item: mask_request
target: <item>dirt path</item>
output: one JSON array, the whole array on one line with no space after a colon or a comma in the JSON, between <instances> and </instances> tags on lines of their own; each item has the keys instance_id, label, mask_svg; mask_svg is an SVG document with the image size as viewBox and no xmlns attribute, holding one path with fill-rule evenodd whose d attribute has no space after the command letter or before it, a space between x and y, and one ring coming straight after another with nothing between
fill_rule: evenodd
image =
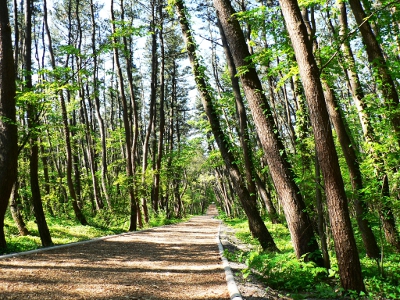
<instances>
[{"instance_id":1,"label":"dirt path","mask_svg":"<svg viewBox=\"0 0 400 300\"><path fill-rule=\"evenodd\" d=\"M224 300L230 299L216 241L219 223L208 215L194 218L188 222L115 237L100 241L11 258L0 259L0 299L101 299L174 300L193 300L197 299Z\"/></svg>"}]
</instances>

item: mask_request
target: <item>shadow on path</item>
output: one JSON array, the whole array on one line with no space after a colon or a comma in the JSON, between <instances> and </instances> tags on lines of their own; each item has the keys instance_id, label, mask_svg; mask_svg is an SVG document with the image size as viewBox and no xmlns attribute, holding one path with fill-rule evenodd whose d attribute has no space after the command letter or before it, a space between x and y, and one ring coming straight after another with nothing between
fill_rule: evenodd
<instances>
[{"instance_id":1,"label":"shadow on path","mask_svg":"<svg viewBox=\"0 0 400 300\"><path fill-rule=\"evenodd\" d=\"M194 218L187 222L166 227L155 228L147 231L121 235L105 240L58 249L54 249L34 254L10 258L0 259L0 299L111 299L164 300L168 299L179 300L195 300L199 299L220 300L229 300L225 278L215 239L219 223L208 215Z\"/></svg>"}]
</instances>

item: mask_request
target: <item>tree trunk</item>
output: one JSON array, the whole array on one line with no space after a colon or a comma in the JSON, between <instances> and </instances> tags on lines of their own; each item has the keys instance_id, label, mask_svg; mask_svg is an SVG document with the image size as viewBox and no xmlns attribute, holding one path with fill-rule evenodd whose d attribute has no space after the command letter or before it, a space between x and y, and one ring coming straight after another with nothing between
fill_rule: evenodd
<instances>
[{"instance_id":1,"label":"tree trunk","mask_svg":"<svg viewBox=\"0 0 400 300\"><path fill-rule=\"evenodd\" d=\"M260 216L256 204L252 199L244 183L239 170L235 163L235 159L230 151L230 144L222 130L219 119L214 106L212 97L209 91L209 86L206 81L206 78L196 54L196 44L192 35L188 21L185 13L186 9L183 4L182 0L179 0L174 3L177 10L182 31L186 43L186 47L191 64L198 90L215 139L217 143L231 178L235 186L235 189L241 202L243 208L248 218L249 226L251 232L259 241L264 250L275 251L279 251L277 248L273 239Z\"/></svg>"},{"instance_id":2,"label":"tree trunk","mask_svg":"<svg viewBox=\"0 0 400 300\"><path fill-rule=\"evenodd\" d=\"M148 163L147 162L148 155L149 151L150 143L149 143L151 135L154 130L155 106L156 101L157 81L157 71L158 67L157 50L157 40L156 17L156 1L152 0L151 5L152 14L152 18L150 26L152 33L151 63L151 88L149 108L149 122L147 128L145 139L143 144L142 177L142 205L145 222L148 223L149 219L148 215L146 188L145 177Z\"/></svg>"},{"instance_id":3,"label":"tree trunk","mask_svg":"<svg viewBox=\"0 0 400 300\"><path fill-rule=\"evenodd\" d=\"M280 5L286 24L287 29L293 46L299 69L309 109L311 122L314 134L317 154L320 167L324 178L325 188L332 231L335 244L336 253L342 287L346 290L364 291L365 289L362 277L359 257L349 215L346 195L333 139L324 97L322 85L319 76L319 71L313 53L311 44L308 38L307 30L302 18L300 10L296 0L280 0Z\"/></svg>"},{"instance_id":4,"label":"tree trunk","mask_svg":"<svg viewBox=\"0 0 400 300\"><path fill-rule=\"evenodd\" d=\"M4 232L4 218L8 203L12 187L17 178L17 169L18 147L17 142L18 138L17 134L16 117L16 103L15 98L16 94L14 62L12 48L11 30L9 21L7 1L0 1L0 250L7 247Z\"/></svg>"},{"instance_id":5,"label":"tree trunk","mask_svg":"<svg viewBox=\"0 0 400 300\"><path fill-rule=\"evenodd\" d=\"M261 142L271 175L285 211L285 215L287 221L296 255L299 258L306 254L306 260L311 259L322 265L322 258L314 254L318 249L318 244L315 238L311 221L306 211L306 207L299 190L294 181L294 175L289 164L285 149L280 138L272 116L271 110L263 92L263 89L255 68L248 63L247 59L250 55L247 49L244 37L237 19L232 16L235 12L228 0L214 0L214 4L230 48L237 69L246 67L246 72L240 73L240 79L251 110L254 122Z\"/></svg>"},{"instance_id":6,"label":"tree trunk","mask_svg":"<svg viewBox=\"0 0 400 300\"><path fill-rule=\"evenodd\" d=\"M66 107L64 95L61 90L60 95L61 109L64 134L66 146L66 154L67 164L66 168L67 184L70 196L72 200L72 204L75 215L78 221L83 225L87 225L86 219L79 207L78 203L75 189L72 175L73 167L72 147L71 146L70 132Z\"/></svg>"},{"instance_id":7,"label":"tree trunk","mask_svg":"<svg viewBox=\"0 0 400 300\"><path fill-rule=\"evenodd\" d=\"M397 140L400 146L400 114L398 110L399 106L399 96L397 92L396 87L387 65L381 48L368 20L360 1L358 0L348 0L360 30L366 49L368 59L372 67L374 68L373 75L377 77L376 80L381 91L390 114L391 121L395 132Z\"/></svg>"},{"instance_id":8,"label":"tree trunk","mask_svg":"<svg viewBox=\"0 0 400 300\"><path fill-rule=\"evenodd\" d=\"M113 48L115 65L117 69L118 82L119 86L119 90L123 112L123 119L125 134L126 169L128 180L128 186L127 186L130 198L130 224L129 231L137 231L137 205L133 183L134 181L132 165L131 140L131 133L129 121L128 116L128 108L124 88L124 79L123 77L119 59L119 53L118 49L115 44ZM112 31L114 35L116 31L115 24L114 8L113 7L115 1L111 0L111 11ZM113 43L116 44L117 42L115 35L113 38Z\"/></svg>"},{"instance_id":9,"label":"tree trunk","mask_svg":"<svg viewBox=\"0 0 400 300\"><path fill-rule=\"evenodd\" d=\"M29 235L29 232L26 226L21 213L20 207L21 205L19 200L18 191L19 186L18 181L16 181L13 186L11 194L10 206L10 210L14 221L17 226L20 236L25 236Z\"/></svg>"},{"instance_id":10,"label":"tree trunk","mask_svg":"<svg viewBox=\"0 0 400 300\"><path fill-rule=\"evenodd\" d=\"M159 8L160 26L159 30L160 50L161 55L160 60L161 61L160 68L160 83L159 87L160 91L159 116L159 129L157 153L157 158L155 166L154 185L153 183L154 189L153 208L156 213L159 207L160 189L160 179L161 165L163 154L163 147L165 124L164 97L165 97L165 78L164 74L165 70L165 55L164 42L163 19L163 7L160 3Z\"/></svg>"},{"instance_id":11,"label":"tree trunk","mask_svg":"<svg viewBox=\"0 0 400 300\"><path fill-rule=\"evenodd\" d=\"M356 215L357 224L358 224L365 249L368 257L376 259L380 257L380 250L375 237L373 233L368 220L366 216L368 209L365 203L362 199L363 195L362 191L363 187L362 176L359 164L359 160L356 153L355 147L348 134L340 112L341 111L333 91L324 80L321 80L323 85L326 104L330 118L335 128L349 171L351 183L354 191L354 204Z\"/></svg>"},{"instance_id":12,"label":"tree trunk","mask_svg":"<svg viewBox=\"0 0 400 300\"><path fill-rule=\"evenodd\" d=\"M134 158L137 154L137 150L139 133L139 123L138 108L137 97L135 96L133 78L132 74L133 70L132 63L132 57L126 36L125 35L122 37L124 46L125 60L127 68L127 74L129 90L130 97L131 101L131 105L133 116L133 131L131 134L131 153L132 175L132 182L135 186L136 169L137 165L137 159ZM141 216L140 209L139 205L137 205L137 220L141 221ZM138 204L138 194L134 191L134 202ZM122 9L121 18L124 19L123 0L121 0L121 5ZM138 226L143 226L140 222Z\"/></svg>"},{"instance_id":13,"label":"tree trunk","mask_svg":"<svg viewBox=\"0 0 400 300\"><path fill-rule=\"evenodd\" d=\"M39 154L37 128L39 124L37 111L35 103L29 103L27 109L28 127L30 130L30 145L31 151L29 159L30 171L30 181L32 197L32 204L33 202L35 216L42 245L45 247L52 245L52 241L45 217L43 209L42 201L39 183L38 166L39 159L38 152ZM32 90L31 64L32 65L31 53L32 41L31 37L32 23L32 0L25 0L25 55L24 62L26 73L25 81L27 90Z\"/></svg>"},{"instance_id":14,"label":"tree trunk","mask_svg":"<svg viewBox=\"0 0 400 300\"><path fill-rule=\"evenodd\" d=\"M320 239L321 243L321 249L323 256L324 266L328 271L331 267L329 254L327 243L327 239L325 231L325 220L323 208L323 203L321 187L321 180L320 169L318 161L318 158L316 158L315 165L315 169L316 191L316 199L317 221L317 226Z\"/></svg>"},{"instance_id":15,"label":"tree trunk","mask_svg":"<svg viewBox=\"0 0 400 300\"><path fill-rule=\"evenodd\" d=\"M94 6L93 0L90 0L91 19L92 25L92 43L93 65L93 74L92 81L93 79L94 98L96 117L100 133L101 145L101 167L102 165L101 174L101 182L102 190L106 200L109 209L112 210L111 204L107 189L107 160L106 137L105 128L103 119L100 110L100 103L98 86L97 61L96 38L96 26Z\"/></svg>"},{"instance_id":16,"label":"tree trunk","mask_svg":"<svg viewBox=\"0 0 400 300\"><path fill-rule=\"evenodd\" d=\"M368 145L377 142L377 138L366 110L366 105L364 97L364 92L359 79L356 69L354 57L348 40L346 39L343 43L341 48L343 52L344 67L352 96L357 108L358 113L365 140ZM379 214L384 226L385 236L388 242L394 246L400 252L400 243L399 234L395 224L394 216L391 210L390 203L383 201L379 205L383 208L379 210ZM388 185L388 178L385 171L382 166L384 165L384 159L378 155L373 147L369 147L367 150L371 155L378 174L383 174L379 179L382 183L382 196L387 197L389 196L389 188L385 188L386 183ZM340 25L339 35L344 39L348 31L346 7L344 2L339 2L338 7L341 13L339 17ZM374 250L375 256L370 256L373 245L372 244L368 247L366 246L368 256L378 258L379 256L379 248ZM361 181L361 175L354 174L357 181ZM369 243L374 243L369 237L364 237L363 233L363 240L368 239ZM349 158L354 164L358 164L354 158ZM368 36L372 35L366 28L366 31ZM358 223L360 216L357 216ZM364 216L363 219L363 223L365 223ZM366 206L362 202L361 205ZM367 236L371 236L369 232ZM361 190L362 185L359 185Z\"/></svg>"},{"instance_id":17,"label":"tree trunk","mask_svg":"<svg viewBox=\"0 0 400 300\"><path fill-rule=\"evenodd\" d=\"M247 187L251 195L256 196L256 191L258 191L260 196L263 200L268 212L270 218L273 223L278 223L276 211L271 200L256 171L253 162L253 154L251 150L249 132L247 123L248 123L244 102L240 90L239 81L236 76L237 74L236 68L222 27L219 21L217 21L228 67L232 88L236 102L236 109L239 121L239 132L240 142L243 152L244 165L246 173ZM256 201L255 199L251 201Z\"/></svg>"},{"instance_id":18,"label":"tree trunk","mask_svg":"<svg viewBox=\"0 0 400 300\"><path fill-rule=\"evenodd\" d=\"M72 171L73 167L72 160L73 159L71 146L70 135L67 112L65 102L63 91L59 91L59 96L61 105L62 119L65 139L66 145L66 153L67 165L66 167L67 183L71 199L74 212L77 219L82 225L87 225L87 222L78 205L72 176ZM48 39L48 46L50 57L51 66L55 70L56 66L52 44L52 40L47 20L47 11L46 0L44 0L44 6L43 10L44 14L44 25Z\"/></svg>"}]
</instances>

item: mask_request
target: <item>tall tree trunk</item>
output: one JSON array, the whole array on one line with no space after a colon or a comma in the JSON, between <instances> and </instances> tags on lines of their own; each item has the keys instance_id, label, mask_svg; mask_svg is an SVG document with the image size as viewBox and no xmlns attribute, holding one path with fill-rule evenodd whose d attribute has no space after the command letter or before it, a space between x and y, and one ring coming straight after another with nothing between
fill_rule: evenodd
<instances>
[{"instance_id":1,"label":"tall tree trunk","mask_svg":"<svg viewBox=\"0 0 400 300\"><path fill-rule=\"evenodd\" d=\"M66 106L63 91L59 91L59 97L61 105L62 120L63 124L64 134L66 145L66 154L67 164L66 168L67 182L68 189L72 200L72 204L75 216L79 222L83 225L88 225L85 217L79 208L76 196L72 174L73 167L72 160L73 160L70 136ZM48 25L47 16L47 9L46 0L44 0L44 6L43 10L44 16L44 25L48 39L48 48L50 56L50 62L53 69L55 70L56 66L52 44L52 40L50 32Z\"/></svg>"},{"instance_id":2,"label":"tall tree trunk","mask_svg":"<svg viewBox=\"0 0 400 300\"><path fill-rule=\"evenodd\" d=\"M65 140L66 146L65 144L66 150L66 160L67 165L66 168L67 184L70 196L72 200L73 209L76 217L82 225L87 225L86 219L78 205L77 197L72 175L73 167L73 160L71 142L70 134L70 130L68 122L68 118L66 106L65 99L63 92L61 90L60 95L61 108L63 127Z\"/></svg>"},{"instance_id":3,"label":"tall tree trunk","mask_svg":"<svg viewBox=\"0 0 400 300\"><path fill-rule=\"evenodd\" d=\"M122 74L122 70L120 64L119 56L119 52L117 46L117 40L115 36L116 30L115 25L114 4L114 0L111 0L111 10L112 32L114 34L113 41L114 45L113 49L114 55L114 60L117 71L119 90L123 112L123 120L125 132L126 169L128 180L128 186L127 186L130 198L130 222L129 231L137 231L137 204L136 200L135 193L133 186L134 181L132 165L131 140L131 133L128 115L128 107L124 89L124 79Z\"/></svg>"},{"instance_id":4,"label":"tall tree trunk","mask_svg":"<svg viewBox=\"0 0 400 300\"><path fill-rule=\"evenodd\" d=\"M289 164L285 149L280 138L272 116L271 110L263 92L263 89L255 68L248 63L247 59L250 55L245 44L245 40L241 29L238 20L231 16L235 13L229 1L225 0L214 0L214 5L217 11L218 17L221 23L231 51L236 67L239 68L245 67L247 71L240 74L240 79L251 110L254 122L261 142L271 175L285 211L286 218L290 232L296 255L299 258L306 254L306 259L311 259L322 265L322 258L315 254L319 247L315 237L311 221L306 211L306 207L299 190L294 181L294 174Z\"/></svg>"},{"instance_id":5,"label":"tall tree trunk","mask_svg":"<svg viewBox=\"0 0 400 300\"><path fill-rule=\"evenodd\" d=\"M274 224L278 222L276 211L266 192L265 188L262 183L261 180L256 172L253 162L253 154L251 150L249 132L247 123L248 123L244 102L240 90L239 81L236 76L237 74L235 65L222 27L219 21L217 21L228 67L231 82L234 95L236 102L236 109L239 121L239 132L240 142L243 153L244 165L246 174L247 188L254 199L251 201L256 201L256 193L257 189L263 199L271 220Z\"/></svg>"},{"instance_id":6,"label":"tall tree trunk","mask_svg":"<svg viewBox=\"0 0 400 300\"><path fill-rule=\"evenodd\" d=\"M322 86L324 90L324 95L327 108L330 119L334 127L346 161L349 170L352 187L354 191L354 205L356 214L356 218L361 234L364 245L368 256L376 259L380 257L380 251L374 235L371 228L368 220L366 216L368 209L362 198L363 194L362 192L363 186L361 171L355 145L350 136L349 131L343 118L341 113L341 109L339 105L333 90L329 85L326 80L321 79ZM310 42L312 43L314 52L318 51L318 44L315 36L316 30L315 26L314 11L311 9L311 23L308 17L308 10L303 7L302 14L308 33ZM311 26L312 23L314 27Z\"/></svg>"},{"instance_id":7,"label":"tall tree trunk","mask_svg":"<svg viewBox=\"0 0 400 300\"><path fill-rule=\"evenodd\" d=\"M160 91L159 114L159 129L157 153L157 158L155 166L154 185L154 191L153 208L156 213L159 207L160 189L160 179L161 165L163 154L163 147L165 124L164 97L165 97L165 78L164 74L165 70L165 51L164 46L163 15L163 6L160 2L159 6L159 10L160 26L159 30L160 50L161 57L160 58L161 63L160 66L160 83L159 87Z\"/></svg>"},{"instance_id":8,"label":"tall tree trunk","mask_svg":"<svg viewBox=\"0 0 400 300\"><path fill-rule=\"evenodd\" d=\"M101 167L102 165L101 174L101 181L102 191L104 195L109 209L111 210L112 208L109 195L107 189L107 157L106 140L106 136L104 122L103 118L100 111L100 104L97 73L98 69L97 63L98 59L98 54L96 48L96 30L95 9L95 5L92 0L90 0L90 5L92 28L92 43L93 65L93 74L92 81L93 79L94 98L96 117L100 133L101 145Z\"/></svg>"},{"instance_id":9,"label":"tall tree trunk","mask_svg":"<svg viewBox=\"0 0 400 300\"><path fill-rule=\"evenodd\" d=\"M351 140L346 128L340 112L342 112L337 102L334 92L324 80L322 80L326 104L330 118L334 126L349 170L352 187L355 193L354 201L357 223L359 227L362 239L368 256L376 259L380 257L380 250L368 220L366 216L368 209L362 198L363 196L362 190L363 188L362 176L359 163L354 144Z\"/></svg>"},{"instance_id":10,"label":"tall tree trunk","mask_svg":"<svg viewBox=\"0 0 400 300\"><path fill-rule=\"evenodd\" d=\"M381 48L377 39L372 29L369 21L359 0L349 0L350 6L360 30L366 49L368 60L373 68L374 68L373 75L377 77L376 80L384 98L389 111L391 120L396 136L397 140L400 146L400 112L398 111L399 105L399 98L394 81L389 70Z\"/></svg>"},{"instance_id":11,"label":"tall tree trunk","mask_svg":"<svg viewBox=\"0 0 400 300\"><path fill-rule=\"evenodd\" d=\"M85 98L84 88L82 82L81 77L78 73L78 77L79 84L82 88L80 90L81 105L82 105L85 117L84 119L87 150L86 150L89 160L89 166L92 180L93 196L97 212L105 206L101 197L98 185L98 180L96 174L97 168L97 164L95 159L96 155L96 149L94 140L92 136L93 127L90 121L88 121L92 119L92 113L90 113L90 119L89 120L88 115L86 105L84 100ZM78 32L78 43L77 47L80 52L82 51L81 47L82 41L82 30L80 18L80 10L79 12L80 1L76 0L75 7L75 13L77 22ZM88 105L91 112L93 108L92 102L90 97L88 85L86 85L87 93ZM82 69L82 60L81 56L76 58L78 72ZM98 92L96 88L93 94L96 99L96 97L98 102ZM93 72L96 82L96 71L97 65ZM74 132L72 130L71 134L72 138L74 136ZM93 60L97 60L96 54L94 56ZM77 192L77 198L79 201L79 195ZM93 5L91 5L91 9L93 9ZM94 83L95 87L97 85ZM92 40L92 42L96 42Z\"/></svg>"},{"instance_id":12,"label":"tall tree trunk","mask_svg":"<svg viewBox=\"0 0 400 300\"><path fill-rule=\"evenodd\" d=\"M11 30L9 20L7 1L0 1L0 249L7 248L4 231L4 218L13 184L16 182L17 176L18 141L16 121L16 103L15 98L16 94L14 62L12 48Z\"/></svg>"},{"instance_id":13,"label":"tall tree trunk","mask_svg":"<svg viewBox=\"0 0 400 300\"><path fill-rule=\"evenodd\" d=\"M344 66L353 100L356 105L365 140L368 145L377 142L376 134L366 111L365 95L358 76L354 58L349 41L345 39L341 47L343 54ZM399 233L396 227L394 216L391 210L390 203L383 201L379 205L383 208L378 210L383 226L387 240L391 244L400 252L400 240ZM377 170L377 174L382 177L377 179L382 182L382 196L389 197L389 188L385 189L385 185L388 184L388 178L383 167L384 163L383 158L378 155L373 146L366 150L371 154L373 160ZM337 4L340 11L339 19L340 25L339 35L344 39L348 30L346 5L341 1ZM364 35L368 37L372 46L369 47L370 57L378 50L379 45L372 41L374 36L368 27L363 29ZM368 256L373 253L375 258L379 258L379 248L375 250L371 253L373 245L372 244L368 247L366 247ZM371 233L367 233L368 237L363 234L362 236L365 245L365 239L368 239L369 243L373 243L371 237ZM362 189L361 175L354 174L357 182L360 182L359 189ZM365 225L367 225L364 217L357 216L357 220L360 225L359 219L362 218ZM350 158L353 164L358 164L358 160ZM385 66L378 66L384 69ZM376 50L372 52L371 48ZM361 205L366 206L362 202ZM356 210L357 213L357 205Z\"/></svg>"},{"instance_id":14,"label":"tall tree trunk","mask_svg":"<svg viewBox=\"0 0 400 300\"><path fill-rule=\"evenodd\" d=\"M147 162L150 144L149 142L151 135L154 130L155 105L156 101L157 83L157 71L158 67L157 48L157 39L156 16L156 0L151 0L151 8L152 18L150 26L152 33L151 61L151 87L149 109L149 121L143 145L142 170L142 205L144 217L146 224L149 220L148 219L147 197L146 192L147 186L146 188L145 178L148 162Z\"/></svg>"},{"instance_id":15,"label":"tall tree trunk","mask_svg":"<svg viewBox=\"0 0 400 300\"><path fill-rule=\"evenodd\" d=\"M259 241L264 250L274 251L278 251L274 241L259 214L256 204L250 196L249 192L244 183L239 170L235 163L235 159L230 149L230 144L222 130L219 119L214 106L212 97L209 91L209 86L206 81L206 78L196 54L196 44L191 32L189 24L186 15L186 9L183 4L182 0L178 0L174 3L177 10L182 31L186 43L186 47L193 71L197 87L200 94L204 109L210 124L215 139L217 143L231 178L235 186L235 189L241 202L243 208L248 218L249 226L251 232Z\"/></svg>"},{"instance_id":16,"label":"tall tree trunk","mask_svg":"<svg viewBox=\"0 0 400 300\"><path fill-rule=\"evenodd\" d=\"M31 151L29 159L30 167L30 183L35 216L42 245L45 247L52 245L52 241L45 217L43 209L42 201L39 183L38 166L39 159L38 152L39 154L37 128L39 124L39 118L35 103L29 103L27 108L28 126L30 133L30 143ZM32 9L33 11L32 0L25 0L25 53L24 62L26 73L25 82L26 80L26 88L31 91L32 87L32 78L31 74L32 70L31 66L32 62L31 53L32 41L31 37L32 33Z\"/></svg>"},{"instance_id":17,"label":"tall tree trunk","mask_svg":"<svg viewBox=\"0 0 400 300\"><path fill-rule=\"evenodd\" d=\"M359 257L349 215L348 205L343 182L334 143L325 102L322 86L319 75L320 73L313 55L312 46L308 38L308 33L301 14L298 4L296 0L280 0L280 5L286 24L287 29L293 46L299 69L309 109L311 122L314 134L317 154L320 167L324 178L327 201L330 220L334 241L340 276L342 287L346 290L364 291L365 289L362 277Z\"/></svg>"},{"instance_id":18,"label":"tall tree trunk","mask_svg":"<svg viewBox=\"0 0 400 300\"><path fill-rule=\"evenodd\" d=\"M318 232L320 237L321 245L321 250L323 255L324 263L324 267L329 270L331 266L329 254L328 250L327 239L325 231L325 220L323 206L323 198L321 188L321 178L320 169L317 156L316 158L315 167L316 192L316 200L317 220L317 224Z\"/></svg>"},{"instance_id":19,"label":"tall tree trunk","mask_svg":"<svg viewBox=\"0 0 400 300\"><path fill-rule=\"evenodd\" d=\"M133 70L132 61L132 55L128 45L127 37L125 35L122 37L123 41L124 48L126 67L127 65L127 75L128 81L129 91L131 102L131 106L133 114L133 131L131 134L131 153L132 175L132 180L135 181L136 173L137 159L134 158L137 154L137 150L139 133L139 122L137 97L135 96L133 78L132 74ZM137 204L137 217L138 221L141 222L141 217L140 208ZM124 17L123 0L121 0L121 7L122 11L121 16L122 20ZM134 202L138 204L138 196L135 191L134 196L135 197ZM139 222L139 226L143 225Z\"/></svg>"}]
</instances>

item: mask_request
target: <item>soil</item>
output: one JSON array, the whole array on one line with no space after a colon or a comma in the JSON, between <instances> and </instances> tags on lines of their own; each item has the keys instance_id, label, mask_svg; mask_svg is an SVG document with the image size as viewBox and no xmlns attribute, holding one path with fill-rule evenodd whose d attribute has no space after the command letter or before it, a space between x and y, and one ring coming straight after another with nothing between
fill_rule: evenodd
<instances>
[{"instance_id":1,"label":"soil","mask_svg":"<svg viewBox=\"0 0 400 300\"><path fill-rule=\"evenodd\" d=\"M226 250L232 251L249 246L236 239L233 230L214 218L217 213L215 206L211 206L205 216L195 217L187 222L109 237L87 243L80 243L63 248L45 249L36 253L5 258L0 258L0 299L33 299L40 300L55 299L160 300L226 300L230 299L224 272L217 244L216 237L219 231L220 240ZM253 275L243 278L241 270L245 268L244 264L229 262L235 281L244 300L281 299L290 299L271 289Z\"/></svg>"},{"instance_id":2,"label":"soil","mask_svg":"<svg viewBox=\"0 0 400 300\"><path fill-rule=\"evenodd\" d=\"M0 259L0 299L41 299L100 299L115 300L119 299L154 300L198 300L202 299L217 300L229 300L226 280L216 241L216 235L218 231L219 221L212 219L215 210L205 216L195 217L184 223L116 236L102 240L84 244L78 244L67 248L53 249L33 254Z\"/></svg>"}]
</instances>

